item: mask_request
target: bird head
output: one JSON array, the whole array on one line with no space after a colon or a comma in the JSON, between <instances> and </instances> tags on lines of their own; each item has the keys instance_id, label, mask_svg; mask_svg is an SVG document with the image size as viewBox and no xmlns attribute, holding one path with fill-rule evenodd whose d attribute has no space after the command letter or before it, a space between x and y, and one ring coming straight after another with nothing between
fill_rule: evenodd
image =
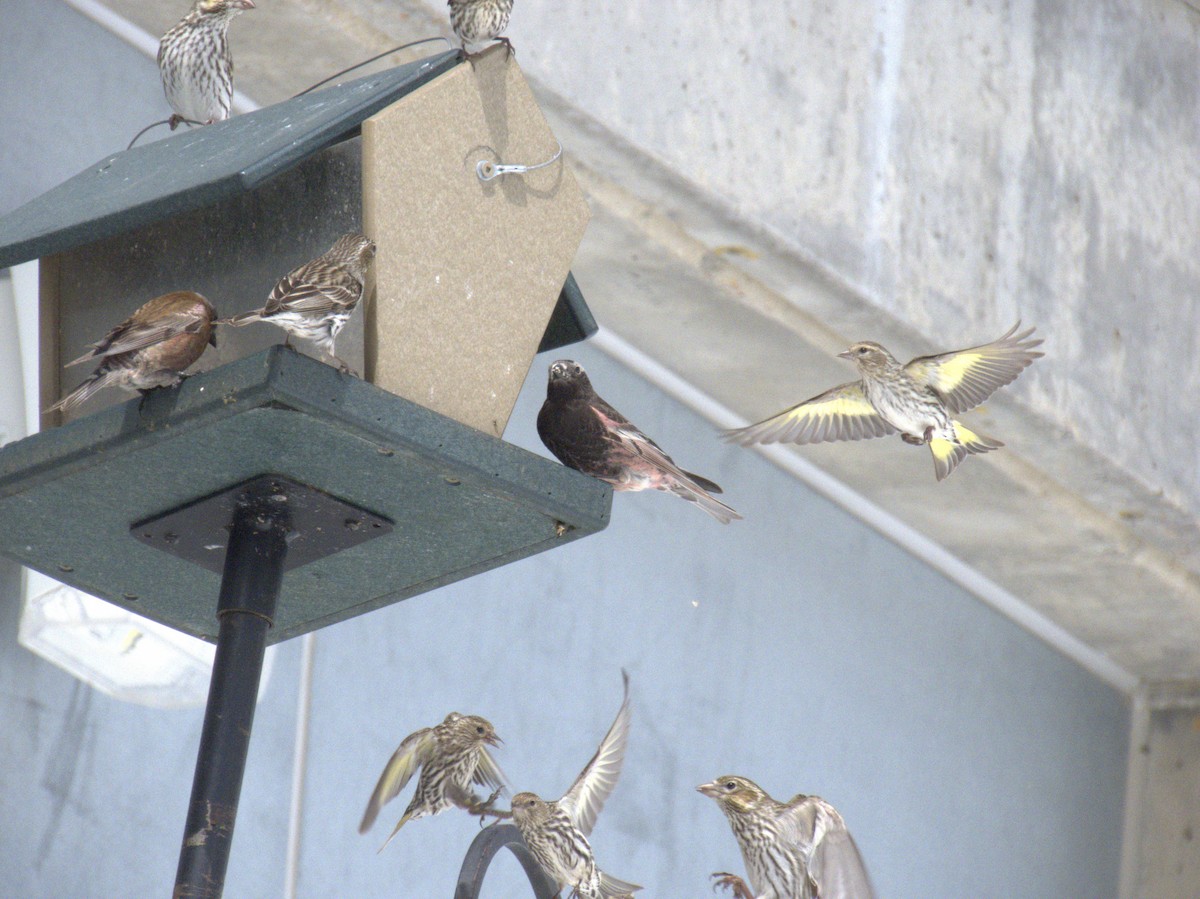
<instances>
[{"instance_id":1,"label":"bird head","mask_svg":"<svg viewBox=\"0 0 1200 899\"><path fill-rule=\"evenodd\" d=\"M373 240L358 232L350 232L339 238L325 255L325 258L338 264L347 266L361 279L375 256L377 247Z\"/></svg>"},{"instance_id":2,"label":"bird head","mask_svg":"<svg viewBox=\"0 0 1200 899\"><path fill-rule=\"evenodd\" d=\"M727 812L744 812L753 810L769 796L753 782L743 777L732 775L725 775L711 782L698 786L696 790L713 799Z\"/></svg>"},{"instance_id":3,"label":"bird head","mask_svg":"<svg viewBox=\"0 0 1200 899\"><path fill-rule=\"evenodd\" d=\"M838 354L839 358L843 358L852 361L863 374L877 374L897 365L896 361L884 347L877 343L870 341L862 341L854 344L846 350Z\"/></svg>"},{"instance_id":4,"label":"bird head","mask_svg":"<svg viewBox=\"0 0 1200 899\"><path fill-rule=\"evenodd\" d=\"M194 10L204 15L213 15L231 17L239 14L244 11L255 8L254 0L196 0Z\"/></svg>"},{"instance_id":5,"label":"bird head","mask_svg":"<svg viewBox=\"0 0 1200 899\"><path fill-rule=\"evenodd\" d=\"M550 806L533 792L522 792L514 796L511 803L511 808L514 820L519 824L538 825L547 821L550 816Z\"/></svg>"},{"instance_id":6,"label":"bird head","mask_svg":"<svg viewBox=\"0 0 1200 899\"><path fill-rule=\"evenodd\" d=\"M589 378L581 365L573 360L564 359L553 362L549 367L548 382L548 393L559 396L570 396L583 392L590 391L591 387Z\"/></svg>"},{"instance_id":7,"label":"bird head","mask_svg":"<svg viewBox=\"0 0 1200 899\"><path fill-rule=\"evenodd\" d=\"M477 744L486 744L498 747L502 742L496 733L493 726L487 719L472 715L461 715L457 713L452 713L446 718L444 723L450 725L453 739L466 745Z\"/></svg>"}]
</instances>

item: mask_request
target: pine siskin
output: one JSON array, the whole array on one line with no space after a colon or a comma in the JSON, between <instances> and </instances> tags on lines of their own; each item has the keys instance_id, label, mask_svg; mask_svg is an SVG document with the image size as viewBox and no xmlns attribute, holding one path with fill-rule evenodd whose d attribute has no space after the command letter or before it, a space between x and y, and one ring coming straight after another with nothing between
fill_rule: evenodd
<instances>
[{"instance_id":1,"label":"pine siskin","mask_svg":"<svg viewBox=\"0 0 1200 899\"><path fill-rule=\"evenodd\" d=\"M200 358L207 345L216 345L214 326L216 312L205 297L192 291L176 291L152 299L113 329L88 352L69 363L67 367L98 359L101 363L91 376L47 411L67 411L83 403L103 388L111 385L132 391L174 386L182 380L182 372Z\"/></svg>"},{"instance_id":2,"label":"pine siskin","mask_svg":"<svg viewBox=\"0 0 1200 899\"><path fill-rule=\"evenodd\" d=\"M451 26L455 34L461 41L464 55L469 44L476 44L494 40L504 44L509 54L514 52L512 45L508 38L500 35L507 27L512 12L513 0L449 0Z\"/></svg>"},{"instance_id":3,"label":"pine siskin","mask_svg":"<svg viewBox=\"0 0 1200 899\"><path fill-rule=\"evenodd\" d=\"M348 366L335 356L335 339L362 297L367 270L377 250L374 242L361 233L351 232L340 237L325 254L295 269L279 281L271 293L264 308L234 316L226 322L236 327L258 321L266 321L276 325L293 335L312 341L338 364L343 371L349 371Z\"/></svg>"},{"instance_id":4,"label":"pine siskin","mask_svg":"<svg viewBox=\"0 0 1200 899\"><path fill-rule=\"evenodd\" d=\"M629 897L642 887L613 878L598 870L588 839L605 802L611 794L619 778L627 744L630 721L628 675L622 672L624 679L624 699L615 719L595 754L567 793L556 802L548 802L529 792L518 793L512 800L512 817L530 852L560 889L569 887L579 899Z\"/></svg>"},{"instance_id":5,"label":"pine siskin","mask_svg":"<svg viewBox=\"0 0 1200 899\"><path fill-rule=\"evenodd\" d=\"M869 899L874 895L863 861L841 815L821 798L799 794L786 803L777 802L750 780L729 774L696 789L716 801L726 816L740 848L753 889L752 893L738 876L722 872L713 875L717 886L731 887L740 899Z\"/></svg>"},{"instance_id":6,"label":"pine siskin","mask_svg":"<svg viewBox=\"0 0 1200 899\"><path fill-rule=\"evenodd\" d=\"M715 482L679 468L659 446L596 394L583 367L571 360L558 360L550 365L547 396L537 418L538 434L547 448L565 465L610 484L616 491L636 491L652 489L668 492L694 503L722 523L743 519L742 515L709 494L724 492Z\"/></svg>"},{"instance_id":7,"label":"pine siskin","mask_svg":"<svg viewBox=\"0 0 1200 899\"><path fill-rule=\"evenodd\" d=\"M781 442L804 444L885 436L899 431L905 443L930 446L938 482L947 477L968 454L985 453L1003 446L1001 442L972 431L950 416L969 410L985 401L992 393L1016 379L1025 367L1044 354L1033 350L1042 340L1029 340L1033 327L1018 334L1019 323L993 343L937 355L918 357L903 366L881 345L869 341L856 343L838 356L856 363L862 380L840 385L758 423L724 432L725 437L741 445Z\"/></svg>"},{"instance_id":8,"label":"pine siskin","mask_svg":"<svg viewBox=\"0 0 1200 899\"><path fill-rule=\"evenodd\" d=\"M253 0L194 0L191 11L162 37L157 57L165 95L173 111L169 126L173 130L182 122L210 124L229 118L233 92L233 62L227 39L227 30L232 19L243 11L255 8Z\"/></svg>"},{"instance_id":9,"label":"pine siskin","mask_svg":"<svg viewBox=\"0 0 1200 899\"><path fill-rule=\"evenodd\" d=\"M363 834L372 826L381 808L401 791L420 767L421 771L415 792L404 813L383 845L380 852L408 821L438 814L455 805L479 813L487 806L474 796L471 785L485 785L499 792L506 780L484 745L498 746L501 742L491 723L479 716L465 716L455 712L448 714L441 724L419 730L405 738L387 763L369 800L358 830Z\"/></svg>"}]
</instances>

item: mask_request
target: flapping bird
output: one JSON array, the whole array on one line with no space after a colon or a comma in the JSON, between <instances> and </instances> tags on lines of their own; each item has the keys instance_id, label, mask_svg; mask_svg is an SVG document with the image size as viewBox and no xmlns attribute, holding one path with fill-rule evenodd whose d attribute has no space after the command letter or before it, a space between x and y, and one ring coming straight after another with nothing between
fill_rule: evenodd
<instances>
[{"instance_id":1,"label":"flapping bird","mask_svg":"<svg viewBox=\"0 0 1200 899\"><path fill-rule=\"evenodd\" d=\"M580 899L611 899L630 896L642 888L610 876L597 867L588 839L604 804L616 786L624 759L630 725L629 676L624 673L624 699L615 719L595 754L564 796L556 801L547 801L530 792L518 793L512 800L513 820L531 853L560 889L570 889Z\"/></svg>"},{"instance_id":2,"label":"flapping bird","mask_svg":"<svg viewBox=\"0 0 1200 899\"><path fill-rule=\"evenodd\" d=\"M741 878L724 872L714 873L715 885L732 888L738 899L872 899L874 893L861 856L840 814L830 804L815 796L797 795L784 804L773 799L752 781L740 776L726 775L696 788L716 801L726 816L740 848L750 883L749 889Z\"/></svg>"},{"instance_id":3,"label":"flapping bird","mask_svg":"<svg viewBox=\"0 0 1200 899\"><path fill-rule=\"evenodd\" d=\"M986 453L1004 445L996 439L974 432L952 417L984 402L992 393L1015 380L1026 367L1044 354L1033 349L1043 342L1029 339L1034 331L1033 327L1017 334L1020 322L993 343L935 355L917 357L903 366L880 344L868 341L856 343L838 355L856 364L862 380L842 384L753 425L723 432L726 438L741 445L790 442L801 444L880 437L899 432L905 443L930 446L938 482L948 476L968 454Z\"/></svg>"},{"instance_id":4,"label":"flapping bird","mask_svg":"<svg viewBox=\"0 0 1200 899\"><path fill-rule=\"evenodd\" d=\"M504 776L486 748L501 743L491 723L482 717L452 712L439 725L418 730L404 739L387 763L369 800L358 830L363 834L372 826L381 808L401 792L418 769L420 774L415 792L404 813L383 845L380 852L407 822L436 814L456 806L479 813L487 806L473 795L472 785L480 785L499 791L504 787Z\"/></svg>"}]
</instances>

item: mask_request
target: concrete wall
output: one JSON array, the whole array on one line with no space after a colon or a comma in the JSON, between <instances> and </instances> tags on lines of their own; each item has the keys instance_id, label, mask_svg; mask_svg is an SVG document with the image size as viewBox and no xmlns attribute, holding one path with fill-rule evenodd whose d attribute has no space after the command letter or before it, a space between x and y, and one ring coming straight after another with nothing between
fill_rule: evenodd
<instances>
[{"instance_id":1,"label":"concrete wall","mask_svg":"<svg viewBox=\"0 0 1200 899\"><path fill-rule=\"evenodd\" d=\"M660 496L617 496L611 528L596 537L324 631L318 637L299 880L301 896L447 896L476 823L456 814L413 823L383 855L375 855L394 810L364 839L354 829L380 769L402 736L456 709L490 716L508 743L499 758L515 787L555 795L571 783L616 711L622 665L633 675L634 728L625 775L594 836L601 863L659 896L706 896L709 871L741 867L735 845L721 814L691 788L720 773L743 772L780 796L815 791L840 807L855 832L883 897L1115 896L1130 713L1122 697L755 455L720 445L700 419L588 346L572 352L589 367L603 393L686 464L723 482L748 521L723 528L680 501ZM162 895L172 880L199 731L200 712L158 712L125 706L92 693L15 645L18 572L0 562L0 733L1 874L8 894L33 897ZM33 195L124 143L147 115L120 112L121 97L144 109L158 90L152 64L86 21L42 0L1 0L8 36L46 27L42 40L0 55L0 84L34 84L30 95L2 92L0 113L28 104L15 145L56 146L57 152L0 158L0 181L14 198ZM227 890L229 896L273 896L282 893L300 645L282 646L256 724ZM514 415L508 439L532 448L546 360L539 360ZM517 895L513 865L505 859L486 895ZM522 63L543 66L547 48L525 38ZM534 27L536 3L527 0L513 29ZM586 35L601 53L612 36L597 28ZM609 15L637 20L639 9L615 6ZM668 43L680 35L664 28L652 36Z\"/></svg>"},{"instance_id":2,"label":"concrete wall","mask_svg":"<svg viewBox=\"0 0 1200 899\"><path fill-rule=\"evenodd\" d=\"M524 68L593 116L853 285L873 304L949 348L997 336L1019 317L1043 331L1048 356L1013 386L1015 394L1194 513L1200 512L1199 420L1191 398L1200 386L1200 266L1194 246L1200 227L1200 11L1179 0L1102 0L1090 4L1023 0L1008 3L731 0L569 4L551 0L521 0L509 28ZM441 15L441 0L425 0Z\"/></svg>"}]
</instances>

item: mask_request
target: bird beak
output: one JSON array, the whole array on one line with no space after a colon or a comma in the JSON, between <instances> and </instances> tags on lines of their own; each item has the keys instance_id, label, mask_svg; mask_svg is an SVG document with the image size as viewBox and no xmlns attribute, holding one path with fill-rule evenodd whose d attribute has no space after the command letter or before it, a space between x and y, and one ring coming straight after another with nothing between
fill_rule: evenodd
<instances>
[{"instance_id":1,"label":"bird beak","mask_svg":"<svg viewBox=\"0 0 1200 899\"><path fill-rule=\"evenodd\" d=\"M486 742L493 746L499 746L503 745L502 739L497 735L493 735L485 738L485 742Z\"/></svg>"},{"instance_id":2,"label":"bird beak","mask_svg":"<svg viewBox=\"0 0 1200 899\"><path fill-rule=\"evenodd\" d=\"M848 349L836 355L840 358L846 359L852 361L853 357L851 350Z\"/></svg>"},{"instance_id":3,"label":"bird beak","mask_svg":"<svg viewBox=\"0 0 1200 899\"><path fill-rule=\"evenodd\" d=\"M718 785L714 782L710 782L698 786L696 789L703 794L712 798L717 798L720 792Z\"/></svg>"}]
</instances>

